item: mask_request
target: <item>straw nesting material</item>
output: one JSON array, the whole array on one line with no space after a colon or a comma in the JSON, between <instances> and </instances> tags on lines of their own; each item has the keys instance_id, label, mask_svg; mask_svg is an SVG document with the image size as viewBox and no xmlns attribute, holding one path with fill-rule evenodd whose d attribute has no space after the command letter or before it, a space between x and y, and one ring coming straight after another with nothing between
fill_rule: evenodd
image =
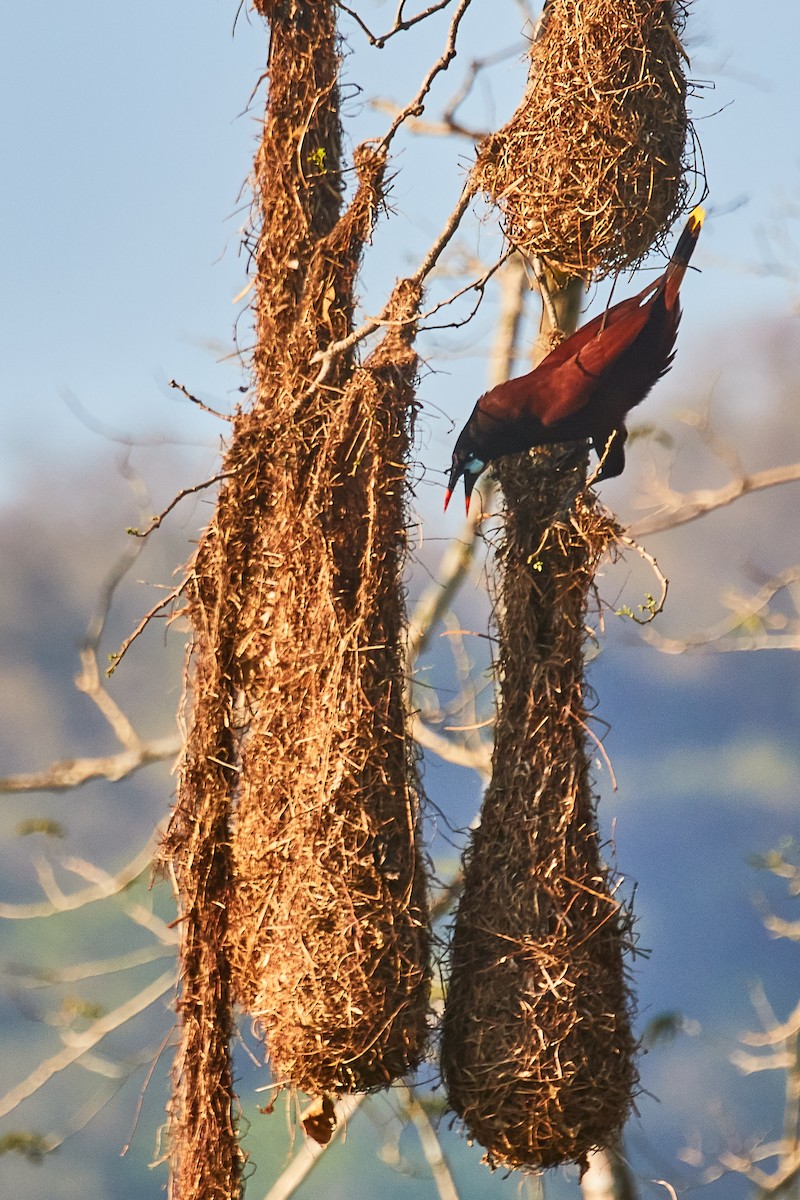
<instances>
[{"instance_id":1,"label":"straw nesting material","mask_svg":"<svg viewBox=\"0 0 800 1200\"><path fill-rule=\"evenodd\" d=\"M301 503L286 492L264 533L260 557L266 568L260 596L246 601L251 715L243 748L238 809L233 841L236 889L231 915L231 951L239 1000L265 1032L274 1076L312 1093L380 1088L418 1064L426 1046L429 983L427 897L420 842L416 767L405 715L402 570L405 535L404 467L410 443L416 358L409 344L419 291L400 284L393 309L399 321L339 393L328 396L327 441L306 481Z\"/></svg>"},{"instance_id":2,"label":"straw nesting material","mask_svg":"<svg viewBox=\"0 0 800 1200\"><path fill-rule=\"evenodd\" d=\"M413 432L417 288L398 286L384 339L360 366L351 347L337 353L322 369L313 356L351 332L356 270L383 197L385 155L365 146L354 154L358 190L342 215L338 111L332 70L322 71L319 59L337 54L335 40L327 40L309 75L298 81L296 56L276 47L274 26L270 60L270 106L255 167L259 215L256 293L256 406L238 422L237 437L254 449L237 474L238 503L230 506L232 525L219 531L227 557L248 563L246 585L238 587L230 664L241 689L237 718L242 730L232 847L234 885L229 912L229 950L237 999L264 1033L274 1079L312 1093L380 1088L418 1063L426 1045L429 977L426 881L419 845L417 776L406 726L402 574L405 545L405 471ZM300 38L316 18L313 4L292 19L287 37Z\"/></svg>"},{"instance_id":3,"label":"straw nesting material","mask_svg":"<svg viewBox=\"0 0 800 1200\"><path fill-rule=\"evenodd\" d=\"M405 727L402 641L405 466L415 407L413 335L419 295L398 288L394 325L368 362L357 367L352 346L334 354L323 372L314 354L347 337L353 326L355 276L382 197L385 156L368 147L355 152L356 192L344 212L335 5L296 1L259 6L271 20L267 111L254 166L254 221L248 240L255 264L254 395L250 406L234 414L214 513L189 566L183 590L193 635L187 685L187 733L178 798L161 855L175 882L181 911L183 1028L171 1117L173 1189L182 1198L237 1194L243 1157L236 1143L230 1055L234 1002L256 1005L262 988L290 996L295 1010L257 1007L279 1080L295 1086L377 1087L420 1060L427 1030L428 946L425 881L417 839L417 781ZM281 1051L284 1020L323 1053L322 1068ZM313 904L298 900L298 878L318 868ZM284 958L269 982L269 947L300 951L300 959ZM321 1023L318 990L329 988L328 1027ZM313 957L314 991L303 993Z\"/></svg>"},{"instance_id":4,"label":"straw nesting material","mask_svg":"<svg viewBox=\"0 0 800 1200\"><path fill-rule=\"evenodd\" d=\"M224 460L225 485L221 488L212 520L202 536L182 588L192 632L186 706L188 732L181 765L178 799L160 855L174 882L180 915L181 946L180 1041L175 1061L173 1096L170 1105L171 1195L180 1200L206 1200L210 1196L238 1196L245 1156L238 1146L230 1042L234 1027L234 1000L228 940L228 921L232 890L231 819L238 779L244 682L235 657L241 596L249 590L252 565L246 551L264 514L251 487L254 473L267 473L270 445L256 435L252 413L237 413ZM259 344L267 358L280 346L275 358L280 376L283 351L306 310L297 268L311 259L315 245L329 235L341 215L341 192L337 186L338 154L341 140L336 83L339 65L334 6L299 2L291 14L271 5L270 94L255 170L256 209L266 214L261 227L272 234L273 253L258 260L256 290L270 296L275 315L271 347L269 323ZM305 159L297 152L300 129L311 157ZM344 329L352 307L342 304ZM258 184L269 179L271 197ZM343 282L351 286L352 269Z\"/></svg>"},{"instance_id":5,"label":"straw nesting material","mask_svg":"<svg viewBox=\"0 0 800 1200\"><path fill-rule=\"evenodd\" d=\"M505 534L498 555L501 569L497 663L501 694L491 782L465 861L465 880L452 940L452 969L444 1021L442 1060L449 1101L494 1166L535 1169L584 1159L590 1150L615 1144L629 1113L637 1081L631 1020L631 999L622 962L627 924L602 859L590 785L582 651L587 600L599 560L616 541L616 525L585 491L578 491L585 474L585 454L572 452L572 466L558 471L537 469L523 456L508 459L498 468L507 505ZM573 507L563 496L577 492Z\"/></svg>"},{"instance_id":6,"label":"straw nesting material","mask_svg":"<svg viewBox=\"0 0 800 1200\"><path fill-rule=\"evenodd\" d=\"M508 240L526 254L545 257L552 267L567 274L602 277L638 263L686 206L689 174L695 169L691 127L686 108L688 85L684 74L685 56L679 39L685 25L687 5L675 0L549 0L540 33L531 45L529 85L524 100L508 124L484 143L474 169L477 183L502 208Z\"/></svg>"}]
</instances>

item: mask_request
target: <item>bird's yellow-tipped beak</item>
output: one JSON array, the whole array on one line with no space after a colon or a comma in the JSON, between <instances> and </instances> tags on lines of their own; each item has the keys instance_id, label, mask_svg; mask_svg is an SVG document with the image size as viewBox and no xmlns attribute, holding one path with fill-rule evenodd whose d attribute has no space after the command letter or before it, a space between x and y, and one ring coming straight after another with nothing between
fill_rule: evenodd
<instances>
[{"instance_id":1,"label":"bird's yellow-tipped beak","mask_svg":"<svg viewBox=\"0 0 800 1200\"><path fill-rule=\"evenodd\" d=\"M689 225L692 233L699 231L702 226L707 214L706 209L701 206L696 206L689 215Z\"/></svg>"}]
</instances>

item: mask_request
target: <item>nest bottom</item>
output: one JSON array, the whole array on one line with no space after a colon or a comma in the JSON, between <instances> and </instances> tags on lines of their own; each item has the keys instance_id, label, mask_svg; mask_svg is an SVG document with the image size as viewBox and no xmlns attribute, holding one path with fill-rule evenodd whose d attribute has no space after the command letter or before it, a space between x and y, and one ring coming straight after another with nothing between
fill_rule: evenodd
<instances>
[{"instance_id":1,"label":"nest bottom","mask_svg":"<svg viewBox=\"0 0 800 1200\"><path fill-rule=\"evenodd\" d=\"M583 1160L591 1150L616 1144L629 1113L637 1078L619 950L612 937L597 934L580 944L592 928L582 916L575 922L569 942L559 939L512 939L497 927L463 929L444 1042L444 1064L450 1104L464 1122L470 1134L487 1149L487 1162L493 1167L539 1169ZM589 918L596 928L599 912Z\"/></svg>"}]
</instances>

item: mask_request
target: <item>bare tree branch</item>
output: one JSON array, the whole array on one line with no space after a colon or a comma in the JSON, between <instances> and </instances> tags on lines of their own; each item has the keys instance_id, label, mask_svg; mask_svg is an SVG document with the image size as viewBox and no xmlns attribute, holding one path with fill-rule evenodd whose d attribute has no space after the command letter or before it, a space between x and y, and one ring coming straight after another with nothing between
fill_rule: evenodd
<instances>
[{"instance_id":1,"label":"bare tree branch","mask_svg":"<svg viewBox=\"0 0 800 1200\"><path fill-rule=\"evenodd\" d=\"M54 1076L77 1062L110 1033L120 1028L173 989L176 985L176 969L172 968L118 1007L91 1024L86 1030L72 1036L72 1044L39 1064L27 1078L0 1098L0 1117L6 1116L17 1108L21 1102L29 1098L49 1082Z\"/></svg>"},{"instance_id":2,"label":"bare tree branch","mask_svg":"<svg viewBox=\"0 0 800 1200\"><path fill-rule=\"evenodd\" d=\"M35 860L38 875L44 891L49 899L48 903L14 904L0 903L0 918L13 920L42 918L69 911L74 911L89 904L118 895L148 870L153 860L156 841L155 836L137 856L113 876L104 872L98 872L94 882L90 887L67 895L58 887L50 863L43 859ZM69 868L69 860L64 864Z\"/></svg>"},{"instance_id":3,"label":"bare tree branch","mask_svg":"<svg viewBox=\"0 0 800 1200\"><path fill-rule=\"evenodd\" d=\"M188 391L186 387L172 378L168 383L169 387L180 392L192 403L207 413L225 421L230 422L233 418L228 414L220 412L205 403ZM248 287L252 286L252 280Z\"/></svg>"},{"instance_id":4,"label":"bare tree branch","mask_svg":"<svg viewBox=\"0 0 800 1200\"><path fill-rule=\"evenodd\" d=\"M231 478L232 472L220 472L198 484L190 486L179 491L166 507L157 515L153 517L147 526L141 530L135 527L129 527L127 531L130 535L139 538L145 538L152 532L160 527L164 520L184 498L205 490L224 479Z\"/></svg>"},{"instance_id":5,"label":"bare tree branch","mask_svg":"<svg viewBox=\"0 0 800 1200\"><path fill-rule=\"evenodd\" d=\"M520 46L517 42L514 46L506 48L483 58L474 59L470 62L461 84L444 109L441 120L435 121L409 117L406 122L406 128L409 132L429 136L462 136L474 143L482 141L489 134L489 130L469 128L456 119L456 113L472 92L476 82L483 71L520 54ZM388 100L376 98L370 104L377 111L383 111L395 117L401 110L397 104Z\"/></svg>"},{"instance_id":6,"label":"bare tree branch","mask_svg":"<svg viewBox=\"0 0 800 1200\"><path fill-rule=\"evenodd\" d=\"M323 350L317 351L310 359L311 365L321 364L318 373L311 386L318 386L326 377L333 361L337 356L350 350L380 328L390 323L388 305L379 316L369 318L344 338L330 344ZM475 192L475 185L469 179L455 207L446 221L442 230L430 248L418 269L409 278L412 283L421 283L427 278L454 234Z\"/></svg>"},{"instance_id":7,"label":"bare tree branch","mask_svg":"<svg viewBox=\"0 0 800 1200\"><path fill-rule=\"evenodd\" d=\"M0 779L0 793L15 793L36 791L57 792L71 790L95 779L105 779L112 782L117 782L154 763L174 759L182 746L182 740L177 734L140 743L134 748L103 756L59 760L41 771L19 774Z\"/></svg>"},{"instance_id":8,"label":"bare tree branch","mask_svg":"<svg viewBox=\"0 0 800 1200\"><path fill-rule=\"evenodd\" d=\"M622 1154L618 1150L598 1149L588 1156L588 1167L581 1176L580 1185L583 1200L637 1200L638 1192L630 1169Z\"/></svg>"},{"instance_id":9,"label":"bare tree branch","mask_svg":"<svg viewBox=\"0 0 800 1200\"><path fill-rule=\"evenodd\" d=\"M383 35L374 35L360 16L356 10L337 0L338 7L352 17L365 34L371 45L381 50L389 40L398 33L407 31L417 24L450 5L451 0L438 0L426 9L409 18L405 18L402 14L405 7L405 0L400 0L393 26Z\"/></svg>"},{"instance_id":10,"label":"bare tree branch","mask_svg":"<svg viewBox=\"0 0 800 1200\"><path fill-rule=\"evenodd\" d=\"M86 960L76 965L56 968L35 968L29 965L19 968L6 968L6 973L12 975L22 986L35 989L78 982L120 972L158 961L168 956L174 957L174 952L158 947L144 947L127 953L100 960Z\"/></svg>"},{"instance_id":11,"label":"bare tree branch","mask_svg":"<svg viewBox=\"0 0 800 1200\"><path fill-rule=\"evenodd\" d=\"M412 734L415 740L420 745L436 754L445 761L477 771L484 779L488 778L491 770L492 746L488 743L479 748L474 748L440 734L425 723L418 713L412 719Z\"/></svg>"},{"instance_id":12,"label":"bare tree branch","mask_svg":"<svg viewBox=\"0 0 800 1200\"><path fill-rule=\"evenodd\" d=\"M450 23L446 45L442 54L429 70L413 100L395 117L379 144L382 149L388 149L398 129L410 117L419 117L424 109L424 102L437 76L448 68L457 53L456 43L460 24L472 0L460 0Z\"/></svg>"},{"instance_id":13,"label":"bare tree branch","mask_svg":"<svg viewBox=\"0 0 800 1200\"><path fill-rule=\"evenodd\" d=\"M352 1117L367 1097L364 1093L352 1095L344 1095L338 1098L334 1106L335 1125L329 1142L322 1145L306 1137L298 1152L265 1195L264 1200L290 1200L300 1185L308 1176L324 1153L342 1134L346 1128L347 1120Z\"/></svg>"},{"instance_id":14,"label":"bare tree branch","mask_svg":"<svg viewBox=\"0 0 800 1200\"><path fill-rule=\"evenodd\" d=\"M427 646L434 628L438 625L467 576L474 559L477 531L491 505L496 484L489 476L481 486L483 495L481 504L473 504L461 530L451 541L439 565L434 583L424 591L409 618L407 656L410 671ZM525 301L528 291L523 262L517 254L508 259L500 274L500 300L495 335L490 355L487 386L492 387L508 378L512 371L517 352Z\"/></svg>"},{"instance_id":15,"label":"bare tree branch","mask_svg":"<svg viewBox=\"0 0 800 1200\"><path fill-rule=\"evenodd\" d=\"M108 676L112 675L131 646L144 631L152 620L165 608L176 600L190 584L191 580L188 575L180 584L167 593L165 597L150 609L141 619L134 630L123 642L118 651L109 656L111 663L106 672Z\"/></svg>"},{"instance_id":16,"label":"bare tree branch","mask_svg":"<svg viewBox=\"0 0 800 1200\"><path fill-rule=\"evenodd\" d=\"M434 1181L439 1200L459 1200L459 1194L445 1156L437 1133L432 1124L424 1107L412 1090L402 1082L396 1089L405 1113L414 1125L427 1163Z\"/></svg>"},{"instance_id":17,"label":"bare tree branch","mask_svg":"<svg viewBox=\"0 0 800 1200\"><path fill-rule=\"evenodd\" d=\"M663 653L676 654L699 648L713 647L717 651L751 651L767 649L800 649L800 609L794 587L800 580L800 566L793 566L776 576L765 581L755 594L748 596L737 590L731 590L723 599L732 612L703 631L681 638L666 638L653 629L646 634L647 640ZM791 617L783 612L773 612L770 607L775 598L784 591L794 599L795 615Z\"/></svg>"},{"instance_id":18,"label":"bare tree branch","mask_svg":"<svg viewBox=\"0 0 800 1200\"><path fill-rule=\"evenodd\" d=\"M746 495L800 480L800 461L735 478L728 484L716 489L701 489L686 493L672 492L657 512L632 525L631 535L637 539L685 524L731 504Z\"/></svg>"}]
</instances>

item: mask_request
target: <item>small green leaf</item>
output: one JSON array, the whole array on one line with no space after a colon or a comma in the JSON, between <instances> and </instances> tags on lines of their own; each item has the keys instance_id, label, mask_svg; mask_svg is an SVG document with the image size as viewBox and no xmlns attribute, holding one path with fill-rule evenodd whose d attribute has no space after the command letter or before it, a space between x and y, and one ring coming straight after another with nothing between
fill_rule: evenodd
<instances>
[{"instance_id":1,"label":"small green leaf","mask_svg":"<svg viewBox=\"0 0 800 1200\"><path fill-rule=\"evenodd\" d=\"M45 1154L51 1151L51 1147L46 1138L41 1134L24 1131L12 1131L0 1137L0 1155L11 1153L19 1153L33 1163L40 1164Z\"/></svg>"},{"instance_id":2,"label":"small green leaf","mask_svg":"<svg viewBox=\"0 0 800 1200\"><path fill-rule=\"evenodd\" d=\"M644 1047L649 1048L660 1042L672 1040L684 1030L684 1017L677 1009L658 1014L649 1022L644 1031L642 1040Z\"/></svg>"},{"instance_id":3,"label":"small green leaf","mask_svg":"<svg viewBox=\"0 0 800 1200\"><path fill-rule=\"evenodd\" d=\"M65 827L55 820L43 818L31 818L18 823L15 830L17 836L28 836L34 834L43 834L47 836L62 838L67 835Z\"/></svg>"}]
</instances>

